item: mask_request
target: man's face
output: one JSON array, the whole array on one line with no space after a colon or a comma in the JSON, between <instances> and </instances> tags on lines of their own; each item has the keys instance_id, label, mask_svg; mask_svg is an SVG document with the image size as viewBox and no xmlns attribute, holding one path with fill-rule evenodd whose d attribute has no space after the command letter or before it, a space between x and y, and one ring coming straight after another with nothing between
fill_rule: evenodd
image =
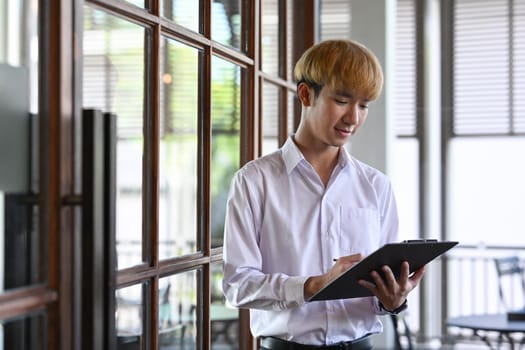
<instances>
[{"instance_id":1,"label":"man's face","mask_svg":"<svg viewBox=\"0 0 525 350\"><path fill-rule=\"evenodd\" d=\"M307 121L310 125L310 130L318 140L330 146L343 146L364 122L367 116L369 100L358 94L348 90L342 89L334 89L324 86L320 92L319 96L313 99L313 102L308 112Z\"/></svg>"}]
</instances>

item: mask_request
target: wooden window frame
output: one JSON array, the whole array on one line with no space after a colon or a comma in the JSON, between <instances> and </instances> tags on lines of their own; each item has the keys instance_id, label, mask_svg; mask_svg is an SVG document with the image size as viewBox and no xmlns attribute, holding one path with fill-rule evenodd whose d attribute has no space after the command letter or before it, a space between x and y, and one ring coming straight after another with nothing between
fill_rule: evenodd
<instances>
[{"instance_id":1,"label":"wooden window frame","mask_svg":"<svg viewBox=\"0 0 525 350\"><path fill-rule=\"evenodd\" d=\"M283 90L279 120L279 144L284 143L290 131L287 127L287 94L296 90L285 60L280 62L280 76L276 77L262 72L260 66L261 0L243 0L243 4L251 4L245 19L248 50L244 53L211 40L211 0L202 0L203 34L198 34L160 16L160 0L146 0L149 10L138 8L123 0L39 0L40 18L39 106L40 116L40 165L39 226L45 254L42 258L47 283L5 292L0 295L0 319L4 320L19 317L43 310L47 313L47 349L85 349L82 338L89 335L82 325L90 320L82 319L82 306L86 285L82 282L81 241L82 192L80 146L82 95L82 65L77 58L82 56L83 6L89 5L151 29L152 33L151 58L149 80L146 84L150 95L147 101L159 101L160 89L158 85L160 70L159 50L161 35L203 50L205 59L202 68L206 77L211 77L211 57L216 56L244 68L244 93L241 98L242 117L240 139L240 165L259 156L261 149L261 87L264 81L277 85ZM153 336L158 329L158 278L195 269L202 271L202 283L198 291L198 297L203 300L202 329L198 330L199 348L209 349L211 338L209 301L210 297L210 265L222 261L222 247L212 248L210 240L210 199L211 85L210 79L203 79L199 132L202 162L199 166L199 178L198 229L201 243L200 252L186 256L159 261L158 246L158 178L159 144L150 140L158 140L160 108L158 103L146 103L145 112L150 117L145 138L145 169L152 169L143 176L146 192L144 218L145 231L149 231L147 254L150 262L119 270L116 277L116 289L145 281L149 282L150 327ZM292 54L294 63L305 49L317 41L318 0L279 0L279 11L287 18L287 3L292 2L294 27ZM255 349L256 343L249 330L249 311L240 310L239 349ZM282 23L280 41L283 57L287 57L287 25ZM150 336L146 345L149 350L158 348L158 337ZM298 123L300 116L297 107L294 123Z\"/></svg>"}]
</instances>

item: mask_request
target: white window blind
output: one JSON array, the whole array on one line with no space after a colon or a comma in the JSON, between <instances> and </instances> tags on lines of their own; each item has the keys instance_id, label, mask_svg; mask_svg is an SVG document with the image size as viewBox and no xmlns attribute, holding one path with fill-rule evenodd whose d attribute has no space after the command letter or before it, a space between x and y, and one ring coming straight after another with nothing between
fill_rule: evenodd
<instances>
[{"instance_id":1,"label":"white window blind","mask_svg":"<svg viewBox=\"0 0 525 350\"><path fill-rule=\"evenodd\" d=\"M280 23L279 10L279 2L276 0L268 0L263 2L261 7L262 15L261 23L262 45L262 70L266 73L275 77L279 77L279 57L280 53L279 44L279 27ZM279 130L279 118L280 104L279 89L273 84L268 82L264 82L262 88L262 100L263 98L262 110L263 118L262 117L263 138L277 139Z\"/></svg>"},{"instance_id":2,"label":"white window blind","mask_svg":"<svg viewBox=\"0 0 525 350\"><path fill-rule=\"evenodd\" d=\"M453 134L457 136L474 135L502 135L525 134L525 67L525 0L456 0L454 4L453 65Z\"/></svg>"},{"instance_id":3,"label":"white window blind","mask_svg":"<svg viewBox=\"0 0 525 350\"><path fill-rule=\"evenodd\" d=\"M415 0L398 0L396 12L396 35L395 39L396 55L395 72L396 76L395 89L395 112L396 114L395 125L396 136L416 136L417 131L416 112L416 33L415 4Z\"/></svg>"},{"instance_id":4,"label":"white window blind","mask_svg":"<svg viewBox=\"0 0 525 350\"><path fill-rule=\"evenodd\" d=\"M351 30L351 0L322 0L320 6L320 32L321 40L340 39L349 39Z\"/></svg>"},{"instance_id":5,"label":"white window blind","mask_svg":"<svg viewBox=\"0 0 525 350\"><path fill-rule=\"evenodd\" d=\"M514 1L513 8L514 17L513 24L513 81L514 99L513 103L514 112L513 117L515 132L521 134L525 133L525 0Z\"/></svg>"},{"instance_id":6,"label":"white window blind","mask_svg":"<svg viewBox=\"0 0 525 350\"><path fill-rule=\"evenodd\" d=\"M84 6L83 59L83 107L99 109L104 112L109 112L117 115L117 134L120 139L142 138L144 121L144 86L145 78L144 43L150 41L150 32L137 25L102 11Z\"/></svg>"}]
</instances>

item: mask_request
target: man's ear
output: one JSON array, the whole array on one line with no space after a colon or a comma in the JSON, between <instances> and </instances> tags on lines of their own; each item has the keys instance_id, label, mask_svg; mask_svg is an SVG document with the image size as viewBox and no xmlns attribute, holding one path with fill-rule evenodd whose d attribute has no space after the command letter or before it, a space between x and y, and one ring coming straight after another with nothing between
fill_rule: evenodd
<instances>
[{"instance_id":1,"label":"man's ear","mask_svg":"<svg viewBox=\"0 0 525 350\"><path fill-rule=\"evenodd\" d=\"M302 82L298 85L297 90L297 95L301 102L303 106L310 106L312 102L312 96L311 94L313 89L306 83Z\"/></svg>"}]
</instances>

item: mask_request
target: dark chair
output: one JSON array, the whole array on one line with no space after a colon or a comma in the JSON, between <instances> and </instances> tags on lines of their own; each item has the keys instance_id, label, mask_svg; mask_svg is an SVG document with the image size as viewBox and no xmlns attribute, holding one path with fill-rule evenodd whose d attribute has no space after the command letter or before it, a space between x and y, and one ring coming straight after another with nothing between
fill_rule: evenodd
<instances>
[{"instance_id":1,"label":"dark chair","mask_svg":"<svg viewBox=\"0 0 525 350\"><path fill-rule=\"evenodd\" d=\"M521 308L525 306L525 282L524 267L519 257L517 256L511 256L509 257L497 258L494 260L498 277L498 287L500 299L506 311L510 311L517 308Z\"/></svg>"},{"instance_id":2,"label":"dark chair","mask_svg":"<svg viewBox=\"0 0 525 350\"><path fill-rule=\"evenodd\" d=\"M498 278L498 289L501 302L506 312L513 312L519 310L524 310L525 306L525 267L518 256L508 256L510 257L497 258L494 260ZM520 349L525 343L525 336L521 336L520 345ZM501 333L498 339L498 349L503 340Z\"/></svg>"}]
</instances>

